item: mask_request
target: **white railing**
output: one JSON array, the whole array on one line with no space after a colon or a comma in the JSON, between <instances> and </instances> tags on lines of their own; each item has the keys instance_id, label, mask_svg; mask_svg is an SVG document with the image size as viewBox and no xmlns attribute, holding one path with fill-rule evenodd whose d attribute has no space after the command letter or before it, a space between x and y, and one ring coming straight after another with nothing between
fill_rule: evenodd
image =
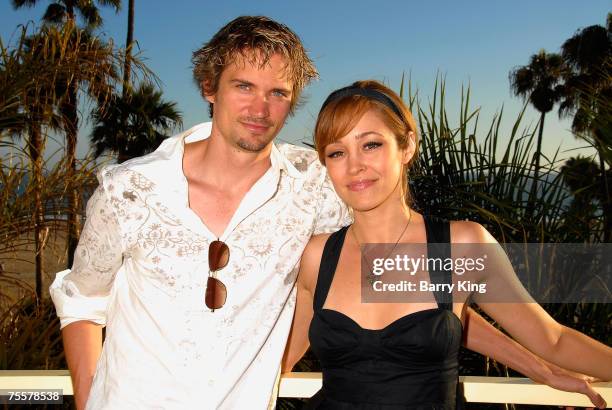
<instances>
[{"instance_id":1,"label":"white railing","mask_svg":"<svg viewBox=\"0 0 612 410\"><path fill-rule=\"evenodd\" d=\"M459 380L463 382L465 397L468 402L491 403L504 403L573 406L592 407L591 403L584 395L559 391L524 378L485 377L475 376L462 376ZM0 389L30 390L35 389L61 389L64 395L73 395L72 386L68 370L5 370L0 372ZM304 398L312 396L321 386L321 374L305 372L282 374L279 390L279 397L288 398ZM612 406L612 382L594 384L595 390L602 395L607 402L608 406Z\"/></svg>"}]
</instances>

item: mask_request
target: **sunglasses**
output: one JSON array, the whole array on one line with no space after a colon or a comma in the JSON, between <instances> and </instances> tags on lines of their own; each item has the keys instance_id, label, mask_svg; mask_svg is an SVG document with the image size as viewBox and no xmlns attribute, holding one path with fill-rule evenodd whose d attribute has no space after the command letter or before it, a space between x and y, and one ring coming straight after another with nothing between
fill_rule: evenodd
<instances>
[{"instance_id":1,"label":"sunglasses","mask_svg":"<svg viewBox=\"0 0 612 410\"><path fill-rule=\"evenodd\" d=\"M224 268L227 264L229 260L229 246L220 240L216 240L210 243L208 256L209 268L209 278L208 276L205 297L205 305L214 312L215 309L220 309L225 304L227 296L227 290L225 285L218 279L214 277L215 272Z\"/></svg>"}]
</instances>

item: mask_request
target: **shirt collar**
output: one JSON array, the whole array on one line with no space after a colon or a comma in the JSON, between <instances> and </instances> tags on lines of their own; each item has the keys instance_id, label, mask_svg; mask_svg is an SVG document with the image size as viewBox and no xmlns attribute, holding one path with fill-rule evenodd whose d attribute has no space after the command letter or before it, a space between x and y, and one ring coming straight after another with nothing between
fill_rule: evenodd
<instances>
[{"instance_id":1,"label":"shirt collar","mask_svg":"<svg viewBox=\"0 0 612 410\"><path fill-rule=\"evenodd\" d=\"M203 140L209 138L212 128L212 122L207 122L199 124L184 132L180 139L180 145L176 151L176 155L181 162L184 152L184 144L187 143ZM302 178L303 176L291 162L288 158L281 153L276 145L273 142L270 157L272 169L276 172L282 171L292 178Z\"/></svg>"},{"instance_id":2,"label":"shirt collar","mask_svg":"<svg viewBox=\"0 0 612 410\"><path fill-rule=\"evenodd\" d=\"M303 178L303 174L299 171L297 169L289 159L281 153L275 144L273 143L271 153L271 161L272 167L280 170L285 172L289 176L293 178L299 179Z\"/></svg>"}]
</instances>

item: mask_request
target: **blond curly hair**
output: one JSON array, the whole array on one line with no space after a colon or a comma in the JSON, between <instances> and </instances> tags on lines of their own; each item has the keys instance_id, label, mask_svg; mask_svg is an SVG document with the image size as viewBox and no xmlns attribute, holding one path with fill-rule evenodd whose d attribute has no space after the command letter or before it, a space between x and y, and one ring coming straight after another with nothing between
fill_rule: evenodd
<instances>
[{"instance_id":1,"label":"blond curly hair","mask_svg":"<svg viewBox=\"0 0 612 410\"><path fill-rule=\"evenodd\" d=\"M217 32L210 41L194 52L192 57L193 71L193 78L203 97L215 94L218 89L219 80L224 68L240 57L252 64L258 64L262 67L269 62L273 54L280 54L287 62L287 76L292 85L292 96L290 112L293 113L300 100L301 92L308 83L319 76L313 63L307 54L298 36L285 25L264 16L241 16L231 21ZM213 108L211 103L210 111L211 117Z\"/></svg>"}]
</instances>

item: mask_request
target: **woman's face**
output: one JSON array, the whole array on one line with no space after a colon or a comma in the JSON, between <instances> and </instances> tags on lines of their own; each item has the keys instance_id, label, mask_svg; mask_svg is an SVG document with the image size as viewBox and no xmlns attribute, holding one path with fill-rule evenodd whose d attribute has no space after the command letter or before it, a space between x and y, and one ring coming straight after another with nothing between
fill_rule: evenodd
<instances>
[{"instance_id":1,"label":"woman's face","mask_svg":"<svg viewBox=\"0 0 612 410\"><path fill-rule=\"evenodd\" d=\"M376 111L372 110L366 112L352 130L335 142L325 146L325 163L329 174L337 193L345 203L356 211L367 211L373 209L390 200L398 200L401 194L400 181L403 166L408 163L414 151L413 137L409 138L410 142L405 150L399 148L394 134L386 125Z\"/></svg>"}]
</instances>

